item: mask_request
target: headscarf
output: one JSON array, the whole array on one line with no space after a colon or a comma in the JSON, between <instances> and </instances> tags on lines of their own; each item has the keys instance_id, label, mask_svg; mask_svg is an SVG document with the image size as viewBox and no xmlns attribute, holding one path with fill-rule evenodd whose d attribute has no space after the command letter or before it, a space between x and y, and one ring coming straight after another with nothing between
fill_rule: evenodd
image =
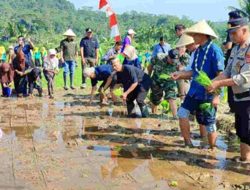
<instances>
[{"instance_id":1,"label":"headscarf","mask_svg":"<svg viewBox=\"0 0 250 190\"><path fill-rule=\"evenodd\" d=\"M136 49L132 46L128 45L127 47L126 45L124 52L122 53L126 55L128 60L131 61L135 60L135 59L139 57L136 55Z\"/></svg>"},{"instance_id":2,"label":"headscarf","mask_svg":"<svg viewBox=\"0 0 250 190\"><path fill-rule=\"evenodd\" d=\"M9 83L13 81L14 77L14 70L12 64L4 63L2 63L0 67L0 77L1 83Z\"/></svg>"},{"instance_id":3,"label":"headscarf","mask_svg":"<svg viewBox=\"0 0 250 190\"><path fill-rule=\"evenodd\" d=\"M20 47L17 52L17 57L16 55L17 61L16 59L17 63L17 69L20 71L24 71L25 69L25 56L23 50L22 52L22 47Z\"/></svg>"}]
</instances>

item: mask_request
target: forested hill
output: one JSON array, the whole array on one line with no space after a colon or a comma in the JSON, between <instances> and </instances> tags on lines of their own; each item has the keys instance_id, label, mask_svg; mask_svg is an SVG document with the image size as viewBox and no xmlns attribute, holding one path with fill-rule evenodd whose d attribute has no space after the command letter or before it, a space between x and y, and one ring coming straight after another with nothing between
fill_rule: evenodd
<instances>
[{"instance_id":1,"label":"forested hill","mask_svg":"<svg viewBox=\"0 0 250 190\"><path fill-rule=\"evenodd\" d=\"M30 36L38 43L46 46L50 46L55 43L61 38L61 34L70 26L77 34L79 38L83 35L83 31L87 27L93 28L99 40L108 41L109 36L108 19L103 11L95 11L88 7L84 7L77 10L72 3L65 0L24 0L20 1L12 0L0 0L0 10L1 14L0 21L0 35L3 36L1 40L7 39L14 42L17 36L21 34L26 36ZM189 26L194 22L186 17L182 18L179 18L175 16L165 15L155 15L144 13L140 13L134 11L125 13L118 15L118 17L121 32L124 36L126 30L129 28L134 28L137 32L137 43L146 48L155 42L162 34L168 39L169 43L173 43L175 40L174 32L173 28L176 23L183 23L187 26ZM222 40L225 36L225 23L213 23Z\"/></svg>"}]
</instances>

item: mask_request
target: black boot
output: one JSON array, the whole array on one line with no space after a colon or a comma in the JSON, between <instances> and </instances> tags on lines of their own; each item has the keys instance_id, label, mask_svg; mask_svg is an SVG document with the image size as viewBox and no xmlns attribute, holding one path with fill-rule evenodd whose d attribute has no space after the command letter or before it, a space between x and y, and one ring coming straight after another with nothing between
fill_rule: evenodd
<instances>
[{"instance_id":1,"label":"black boot","mask_svg":"<svg viewBox=\"0 0 250 190\"><path fill-rule=\"evenodd\" d=\"M136 114L132 114L132 112L134 108L135 105L134 102L127 101L127 105L128 117L131 118L135 118L136 116Z\"/></svg>"},{"instance_id":2,"label":"black boot","mask_svg":"<svg viewBox=\"0 0 250 190\"><path fill-rule=\"evenodd\" d=\"M72 73L70 73L70 87L73 91L75 89L74 84L73 86L74 80L74 74Z\"/></svg>"},{"instance_id":3,"label":"black boot","mask_svg":"<svg viewBox=\"0 0 250 190\"><path fill-rule=\"evenodd\" d=\"M67 73L64 72L63 74L64 84L64 89L67 90L68 90L67 83Z\"/></svg>"}]
</instances>

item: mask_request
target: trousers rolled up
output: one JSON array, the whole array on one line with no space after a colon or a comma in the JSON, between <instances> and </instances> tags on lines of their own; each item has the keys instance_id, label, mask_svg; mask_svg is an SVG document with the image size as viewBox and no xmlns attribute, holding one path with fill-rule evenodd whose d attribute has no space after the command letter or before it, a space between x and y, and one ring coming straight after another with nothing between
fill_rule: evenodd
<instances>
[{"instance_id":1,"label":"trousers rolled up","mask_svg":"<svg viewBox=\"0 0 250 190\"><path fill-rule=\"evenodd\" d=\"M135 106L134 101L135 99L139 107L142 114L143 116L143 110L145 105L144 100L146 99L147 93L148 91L143 88L142 86L139 86L127 96L127 100L126 100L128 116L131 115L134 108Z\"/></svg>"}]
</instances>

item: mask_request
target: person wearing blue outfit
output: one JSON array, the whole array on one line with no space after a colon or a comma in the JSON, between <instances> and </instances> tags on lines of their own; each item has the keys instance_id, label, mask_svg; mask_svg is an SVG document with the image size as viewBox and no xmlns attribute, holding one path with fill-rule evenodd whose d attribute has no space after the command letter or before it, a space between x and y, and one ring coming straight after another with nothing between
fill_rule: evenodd
<instances>
[{"instance_id":1,"label":"person wearing blue outfit","mask_svg":"<svg viewBox=\"0 0 250 190\"><path fill-rule=\"evenodd\" d=\"M29 39L27 39L27 44L24 37L23 36L19 36L18 39L18 47L17 45L14 49L15 54L17 54L20 47L21 47L23 52L25 56L25 61L27 66L31 67L33 63L32 61L32 57L31 50L35 49L34 48L34 45L32 41Z\"/></svg>"},{"instance_id":2,"label":"person wearing blue outfit","mask_svg":"<svg viewBox=\"0 0 250 190\"><path fill-rule=\"evenodd\" d=\"M99 81L103 81L102 82L101 86L100 86L98 91L101 92L103 87L104 87L107 82L107 80L111 75L113 71L112 65L105 64L97 67L86 68L84 71L84 75L85 77L89 77L91 80L92 89L91 92L90 104L92 103L95 91L97 90L97 84ZM100 98L101 104L107 104L107 100L105 96L102 95L102 92Z\"/></svg>"},{"instance_id":3,"label":"person wearing blue outfit","mask_svg":"<svg viewBox=\"0 0 250 190\"><path fill-rule=\"evenodd\" d=\"M223 71L224 67L224 58L222 50L215 44L213 43L212 39L216 39L217 37L215 33L209 25L203 20L194 25L185 31L186 34L192 36L194 39L195 43L200 45L198 49L195 51L194 60L191 67L193 69L189 71L182 71L176 72L171 75L173 80L193 78L191 84L190 89L181 106L178 111L178 115L179 119L182 136L184 137L185 145L192 147L192 143L190 133L189 114L196 114L196 117L199 124L205 126L208 134L208 141L212 150L215 146L217 137L216 128L216 108L219 103L219 95L215 94L208 93L205 88L196 82L195 78L198 76L198 72L202 71L206 73L211 80L215 78L219 74ZM205 103L211 103L213 107L209 110L202 110L201 105Z\"/></svg>"},{"instance_id":4,"label":"person wearing blue outfit","mask_svg":"<svg viewBox=\"0 0 250 190\"><path fill-rule=\"evenodd\" d=\"M171 46L167 43L164 41L164 37L160 37L160 42L154 46L153 53L152 52L152 57L156 57L158 53L167 53L171 50Z\"/></svg>"}]
</instances>

